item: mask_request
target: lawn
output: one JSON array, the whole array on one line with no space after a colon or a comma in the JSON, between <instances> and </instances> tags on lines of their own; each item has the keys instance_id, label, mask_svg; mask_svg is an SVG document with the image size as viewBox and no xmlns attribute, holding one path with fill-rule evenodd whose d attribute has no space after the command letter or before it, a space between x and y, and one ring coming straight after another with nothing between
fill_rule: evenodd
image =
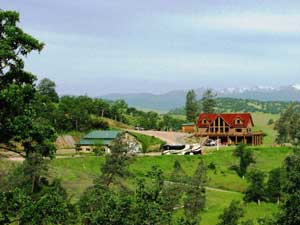
<instances>
[{"instance_id":1,"label":"lawn","mask_svg":"<svg viewBox=\"0 0 300 225\"><path fill-rule=\"evenodd\" d=\"M164 175L167 180L172 171L174 163L177 159L180 162L187 175L192 175L201 159L205 161L206 165L213 163L216 165L216 172L208 169L208 177L209 179L208 186L214 188L228 190L231 192L224 192L208 190L207 195L207 205L205 210L202 214L202 225L207 225L216 224L218 220L218 216L222 213L223 209L229 205L232 200L238 200L242 201L243 195L242 193L248 185L246 181L237 176L235 172L229 169L230 166L238 162L232 155L232 147L211 152L204 156L180 156L174 155L150 157L152 156L136 157L129 168L136 178L141 178L145 177L147 172L155 165L159 166L164 171ZM86 156L88 157L78 158L58 159L51 161L51 172L52 176L59 177L73 199L73 202L77 200L86 188L93 184L93 180L97 178L100 174L100 169L106 160L102 157ZM258 168L266 173L273 169L281 166L284 159L287 155L291 153L291 149L286 147L279 147L275 148L267 147L258 147L253 149L257 163L251 167ZM259 206L253 203L245 205L246 214L244 219L263 217L277 212L277 206L273 204L268 204L264 203ZM134 189L134 179L129 179L128 184Z\"/></svg>"}]
</instances>

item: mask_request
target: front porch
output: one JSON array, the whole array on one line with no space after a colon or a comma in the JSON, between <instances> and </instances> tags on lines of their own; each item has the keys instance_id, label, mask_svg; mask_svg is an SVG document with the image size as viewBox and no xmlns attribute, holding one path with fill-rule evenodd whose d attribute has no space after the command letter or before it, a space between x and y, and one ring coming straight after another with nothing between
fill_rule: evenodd
<instances>
[{"instance_id":1,"label":"front porch","mask_svg":"<svg viewBox=\"0 0 300 225\"><path fill-rule=\"evenodd\" d=\"M219 139L221 143L225 145L229 145L246 144L255 146L262 145L263 143L263 136L264 136L263 132L253 132L249 133L209 133L197 134L202 137L207 137L210 139Z\"/></svg>"}]
</instances>

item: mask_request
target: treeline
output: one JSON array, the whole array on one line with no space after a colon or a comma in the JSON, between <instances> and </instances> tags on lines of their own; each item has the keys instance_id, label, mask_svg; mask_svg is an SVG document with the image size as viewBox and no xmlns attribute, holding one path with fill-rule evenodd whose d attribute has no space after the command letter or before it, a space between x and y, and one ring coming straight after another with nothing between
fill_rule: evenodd
<instances>
[{"instance_id":1,"label":"treeline","mask_svg":"<svg viewBox=\"0 0 300 225\"><path fill-rule=\"evenodd\" d=\"M291 103L292 102L270 101L263 101L247 99L222 98L216 98L216 111L220 113L233 112L259 112L275 114L279 114L285 110ZM170 113L180 115L185 115L186 113L185 109L183 106L182 108L178 108L170 111ZM202 104L203 106L202 100L198 100L197 104L198 106L198 111L201 112L202 110Z\"/></svg>"},{"instance_id":2,"label":"treeline","mask_svg":"<svg viewBox=\"0 0 300 225\"><path fill-rule=\"evenodd\" d=\"M35 103L36 109L42 117L48 119L51 124L58 132L75 131L85 131L91 129L108 129L110 125L102 118L109 118L126 124L132 126L142 127L145 129L168 130L178 130L184 121L173 117L167 114L161 115L153 111L145 112L129 106L127 104L124 100L108 101L98 98L91 98L87 96L63 96L59 98L55 90L55 83L45 77L37 86L37 92L35 96Z\"/></svg>"}]
</instances>

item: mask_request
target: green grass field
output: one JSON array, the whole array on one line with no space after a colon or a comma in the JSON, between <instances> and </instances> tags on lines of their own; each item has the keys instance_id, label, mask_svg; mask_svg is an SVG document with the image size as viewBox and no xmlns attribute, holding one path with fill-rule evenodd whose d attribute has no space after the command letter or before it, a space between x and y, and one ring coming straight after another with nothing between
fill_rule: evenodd
<instances>
[{"instance_id":1,"label":"green grass field","mask_svg":"<svg viewBox=\"0 0 300 225\"><path fill-rule=\"evenodd\" d=\"M279 119L280 115L278 114L271 114L256 112L257 113L252 113L252 115L254 122L255 125L254 130L256 131L260 130L263 131L266 135L264 138L264 144L267 145L271 145L275 143L276 136L277 134L275 130L274 129L274 124L270 125L268 125L268 121L271 119L273 119L275 121Z\"/></svg>"},{"instance_id":2,"label":"green grass field","mask_svg":"<svg viewBox=\"0 0 300 225\"><path fill-rule=\"evenodd\" d=\"M146 152L152 152L159 151L161 145L165 144L165 142L153 136L150 136L134 132L129 132L134 136L135 136L137 140L141 143L143 148L145 151ZM144 149L145 148L147 149Z\"/></svg>"},{"instance_id":3,"label":"green grass field","mask_svg":"<svg viewBox=\"0 0 300 225\"><path fill-rule=\"evenodd\" d=\"M149 156L135 158L129 168L136 178L141 178L145 177L147 172L155 165L159 166L164 171L164 175L167 179L171 174L175 160L178 160L187 174L192 175L202 157L207 165L212 162L217 166L217 171L208 170L208 176L209 180L208 187L230 191L224 192L216 190L208 190L207 195L207 205L205 211L202 215L202 225L212 225L217 223L218 217L222 212L224 208L228 206L232 200L238 200L242 201L243 197L242 193L247 187L247 181L242 179L233 171L228 168L238 162L232 155L232 148L228 148L215 151L203 156L180 156L174 155L153 157ZM88 187L93 184L93 180L99 177L101 167L106 160L102 157L87 156L83 158L78 158L56 159L50 162L52 177L60 177L64 186L75 201L79 198L83 191ZM272 169L280 167L285 157L291 153L291 149L286 147L270 148L272 147L260 147L253 149L257 163L251 167L258 168L266 173ZM277 205L264 203L259 206L254 203L245 205L246 214L244 219L258 218L271 215L277 212ZM134 177L127 182L134 189Z\"/></svg>"}]
</instances>

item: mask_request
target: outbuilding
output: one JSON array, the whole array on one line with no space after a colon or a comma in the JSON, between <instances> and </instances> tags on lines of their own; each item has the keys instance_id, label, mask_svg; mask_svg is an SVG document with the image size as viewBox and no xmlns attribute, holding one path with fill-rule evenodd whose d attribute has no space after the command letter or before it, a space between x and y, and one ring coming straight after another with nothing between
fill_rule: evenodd
<instances>
[{"instance_id":1,"label":"outbuilding","mask_svg":"<svg viewBox=\"0 0 300 225\"><path fill-rule=\"evenodd\" d=\"M89 152L94 150L97 147L102 147L104 148L106 153L110 153L110 149L111 145L114 140L119 137L123 139L127 144L128 148L129 146L129 151L135 152L139 152L141 148L141 144L137 141L135 137L128 132L126 131L110 131L96 130L98 131L93 131L84 136L76 145L76 148L81 151Z\"/></svg>"}]
</instances>

